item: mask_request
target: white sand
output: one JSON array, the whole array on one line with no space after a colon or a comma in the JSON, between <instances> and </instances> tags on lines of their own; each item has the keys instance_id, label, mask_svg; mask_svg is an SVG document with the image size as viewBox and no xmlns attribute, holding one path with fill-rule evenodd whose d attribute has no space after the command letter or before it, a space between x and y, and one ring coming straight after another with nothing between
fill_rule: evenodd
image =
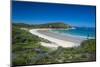
<instances>
[{"instance_id":1,"label":"white sand","mask_svg":"<svg viewBox=\"0 0 100 67\"><path fill-rule=\"evenodd\" d=\"M60 46L64 48L73 47L81 45L74 42L66 41L60 39L56 39L56 38L45 35L38 32L37 30L50 30L48 29L32 29L30 30L29 31L29 32L40 37L48 40L54 43L49 43L41 42L41 45L46 47L55 48L59 47Z\"/></svg>"}]
</instances>

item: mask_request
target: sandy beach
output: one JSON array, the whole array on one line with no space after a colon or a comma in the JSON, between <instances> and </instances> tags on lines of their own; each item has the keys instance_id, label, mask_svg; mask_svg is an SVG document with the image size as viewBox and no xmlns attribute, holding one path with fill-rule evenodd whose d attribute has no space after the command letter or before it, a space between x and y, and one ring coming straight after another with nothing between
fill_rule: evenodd
<instances>
[{"instance_id":1,"label":"sandy beach","mask_svg":"<svg viewBox=\"0 0 100 67\"><path fill-rule=\"evenodd\" d=\"M52 48L56 48L60 46L64 48L72 47L76 47L79 46L84 39L77 38L68 36L59 35L59 34L48 31L48 30L52 30L50 29L32 29L30 30L29 31L29 32L40 37L48 40L52 42L53 43L49 43L41 42L41 45L47 47Z\"/></svg>"}]
</instances>

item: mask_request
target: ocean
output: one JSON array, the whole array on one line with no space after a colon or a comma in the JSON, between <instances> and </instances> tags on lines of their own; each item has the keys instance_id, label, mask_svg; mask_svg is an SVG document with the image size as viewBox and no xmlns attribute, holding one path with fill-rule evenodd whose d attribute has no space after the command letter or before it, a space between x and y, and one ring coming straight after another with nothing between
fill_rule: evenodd
<instances>
[{"instance_id":1,"label":"ocean","mask_svg":"<svg viewBox=\"0 0 100 67\"><path fill-rule=\"evenodd\" d=\"M80 27L76 27L75 29L71 29L67 30L66 29L62 30L52 30L52 32L59 33L62 35L64 35L67 36L65 35L70 36L80 38L84 38L95 39L96 32L96 28L92 28Z\"/></svg>"}]
</instances>

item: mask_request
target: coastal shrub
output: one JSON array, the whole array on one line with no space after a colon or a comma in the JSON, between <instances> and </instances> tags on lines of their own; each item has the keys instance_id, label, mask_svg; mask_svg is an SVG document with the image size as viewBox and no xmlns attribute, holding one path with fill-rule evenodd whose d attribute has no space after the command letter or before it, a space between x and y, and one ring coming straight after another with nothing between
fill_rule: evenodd
<instances>
[{"instance_id":1,"label":"coastal shrub","mask_svg":"<svg viewBox=\"0 0 100 67\"><path fill-rule=\"evenodd\" d=\"M12 29L12 53L14 57L12 60L13 65L24 65L32 63L30 59L31 59L40 53L43 53L48 51L48 48L46 48L40 45L40 41L45 41L47 40L42 40L44 39L38 37L38 36L33 35L27 31L26 30L22 30L19 28L15 26L13 26Z\"/></svg>"},{"instance_id":2,"label":"coastal shrub","mask_svg":"<svg viewBox=\"0 0 100 67\"><path fill-rule=\"evenodd\" d=\"M95 39L91 39L83 41L81 45L82 46L77 47L69 48L58 47L56 50L52 50L52 51L48 48L41 46L41 44L40 42L52 43L51 42L47 40L34 35L25 30L22 30L20 29L21 25L20 27L16 26L13 26L12 29L12 52L13 56L12 61L13 65L20 65L35 64L45 64L58 63L73 62L89 61L94 61L96 58L96 41ZM27 24L26 27L28 28Z\"/></svg>"},{"instance_id":3,"label":"coastal shrub","mask_svg":"<svg viewBox=\"0 0 100 67\"><path fill-rule=\"evenodd\" d=\"M85 51L86 52L87 52L91 53L96 52L96 40L94 39L88 39L90 40L85 40L81 45L81 49Z\"/></svg>"}]
</instances>

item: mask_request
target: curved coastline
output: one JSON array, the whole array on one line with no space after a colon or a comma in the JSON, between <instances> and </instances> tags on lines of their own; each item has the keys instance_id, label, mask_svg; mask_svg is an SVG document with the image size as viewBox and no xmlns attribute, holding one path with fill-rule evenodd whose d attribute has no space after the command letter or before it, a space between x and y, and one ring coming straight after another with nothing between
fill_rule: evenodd
<instances>
[{"instance_id":1,"label":"curved coastline","mask_svg":"<svg viewBox=\"0 0 100 67\"><path fill-rule=\"evenodd\" d=\"M30 30L29 31L29 32L40 37L48 40L52 42L53 43L45 43L41 42L41 45L46 47L55 48L59 47L60 46L64 48L75 47L79 46L80 45L83 40L84 42L84 39L78 39L74 37L74 38L69 36L65 36L67 37L51 32L47 30L53 30L51 29L32 29Z\"/></svg>"}]
</instances>

